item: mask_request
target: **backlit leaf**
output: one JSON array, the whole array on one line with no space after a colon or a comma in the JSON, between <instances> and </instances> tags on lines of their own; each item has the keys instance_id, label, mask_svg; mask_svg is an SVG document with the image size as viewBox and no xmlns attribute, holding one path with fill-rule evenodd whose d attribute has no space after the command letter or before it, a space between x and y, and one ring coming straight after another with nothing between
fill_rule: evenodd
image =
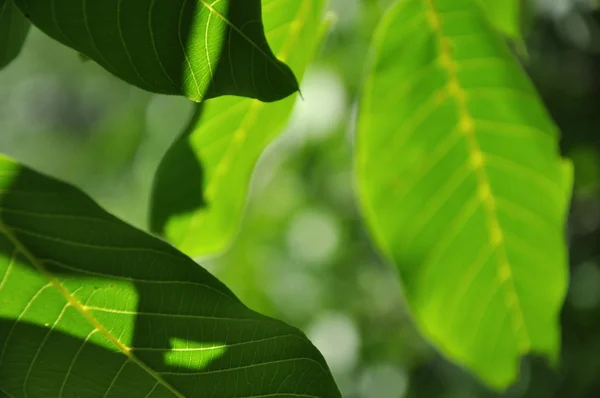
<instances>
[{"instance_id":1,"label":"backlit leaf","mask_svg":"<svg viewBox=\"0 0 600 398\"><path fill-rule=\"evenodd\" d=\"M288 98L280 102L267 104L244 98L225 97L206 102L197 117L193 119L189 129L172 146L163 160L156 175L152 196L151 229L163 235L181 250L192 256L212 254L222 250L230 243L237 230L243 210L251 175L258 158L268 144L280 133L292 110L295 98ZM324 26L321 22L324 0L265 0L263 4L265 25L269 41L280 59L288 62L298 76L302 75L320 41Z\"/></svg>"},{"instance_id":2,"label":"backlit leaf","mask_svg":"<svg viewBox=\"0 0 600 398\"><path fill-rule=\"evenodd\" d=\"M0 396L37 398L126 396L131 397L341 397L321 355L301 332L285 324L250 311L222 284L194 262L165 243L129 226L102 210L89 198L74 188L21 167L7 158L0 156Z\"/></svg>"},{"instance_id":3,"label":"backlit leaf","mask_svg":"<svg viewBox=\"0 0 600 398\"><path fill-rule=\"evenodd\" d=\"M373 45L373 59L360 106L357 137L357 174L362 207L375 240L399 268L408 301L420 330L447 356L465 366L495 388L503 388L516 379L520 356L533 351L557 361L560 343L558 317L567 287L566 247L564 239L564 225L570 190L570 165L559 157L557 130L524 72L492 28L475 0L405 0L396 2L380 24Z\"/></svg>"},{"instance_id":4,"label":"backlit leaf","mask_svg":"<svg viewBox=\"0 0 600 398\"><path fill-rule=\"evenodd\" d=\"M267 101L274 101L285 97L297 90L297 81L289 68L275 58L266 41L261 20L261 0L194 0L13 0L35 25L50 36L86 55L120 78L143 89L158 93L184 95L196 101L223 95L239 95Z\"/></svg>"},{"instance_id":5,"label":"backlit leaf","mask_svg":"<svg viewBox=\"0 0 600 398\"><path fill-rule=\"evenodd\" d=\"M523 0L479 0L481 5L485 10L492 23L502 32L510 38L515 39L522 39L522 27L521 29L522 14Z\"/></svg>"}]
</instances>

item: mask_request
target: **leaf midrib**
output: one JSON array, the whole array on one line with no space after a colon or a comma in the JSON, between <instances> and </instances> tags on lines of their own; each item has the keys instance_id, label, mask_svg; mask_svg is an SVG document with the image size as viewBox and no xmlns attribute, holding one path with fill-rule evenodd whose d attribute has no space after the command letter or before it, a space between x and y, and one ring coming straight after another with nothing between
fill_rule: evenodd
<instances>
[{"instance_id":1,"label":"leaf midrib","mask_svg":"<svg viewBox=\"0 0 600 398\"><path fill-rule=\"evenodd\" d=\"M67 301L70 305L74 308L100 333L116 347L123 354L133 363L137 365L168 390L178 398L185 398L185 396L167 382L155 371L131 353L131 349L122 343L119 339L114 336L91 314L87 311L86 307L73 296L68 290L63 287L53 274L49 271L45 267L28 248L26 245L19 240L4 221L0 214L0 233L6 236L12 243L18 251L22 253L29 261L41 274L47 278L52 285Z\"/></svg>"},{"instance_id":2,"label":"leaf midrib","mask_svg":"<svg viewBox=\"0 0 600 398\"><path fill-rule=\"evenodd\" d=\"M458 130L462 133L466 140L478 187L477 196L481 192L488 193L480 198L483 208L486 221L486 231L495 256L498 268L497 275L498 281L504 293L504 304L512 319L511 326L518 339L521 350L526 351L530 346L530 337L525 323L524 316L514 282L511 264L507 257L504 234L499 221L492 189L485 166L485 155L480 146L475 133L475 123L466 103L466 91L462 86L456 70L456 62L452 59L451 51L447 43L447 39L442 29L442 19L441 14L435 7L434 0L420 0L423 1L427 22L434 36L438 48L439 56L438 61L440 65L448 74L448 86L446 90L455 101L458 109Z\"/></svg>"}]
</instances>

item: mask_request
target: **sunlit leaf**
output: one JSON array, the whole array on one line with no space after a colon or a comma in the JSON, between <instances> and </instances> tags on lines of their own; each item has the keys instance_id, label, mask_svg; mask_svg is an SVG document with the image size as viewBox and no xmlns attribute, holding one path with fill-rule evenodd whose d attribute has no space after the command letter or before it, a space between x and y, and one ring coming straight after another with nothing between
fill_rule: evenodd
<instances>
[{"instance_id":1,"label":"sunlit leaf","mask_svg":"<svg viewBox=\"0 0 600 398\"><path fill-rule=\"evenodd\" d=\"M570 165L559 158L558 133L531 84L498 35L494 33L475 0L406 0L397 2L380 23L373 45L373 60L360 106L357 137L357 162L358 184L363 210L375 240L399 268L409 304L420 329L445 355L465 366L493 387L503 388L516 379L520 356L533 351L557 361L560 343L558 316L567 288L566 246L564 240L565 215L570 193Z\"/></svg>"},{"instance_id":2,"label":"sunlit leaf","mask_svg":"<svg viewBox=\"0 0 600 398\"><path fill-rule=\"evenodd\" d=\"M152 197L151 229L163 235L181 250L192 256L211 254L222 250L230 243L238 228L254 166L263 150L281 131L291 112L295 98L269 104L242 98L225 97L206 102L197 118L193 119L190 128L170 149L163 160L156 175ZM264 18L268 38L278 57L287 62L298 76L302 75L320 40L323 26L322 22L323 0L265 0L263 4Z\"/></svg>"},{"instance_id":3,"label":"sunlit leaf","mask_svg":"<svg viewBox=\"0 0 600 398\"><path fill-rule=\"evenodd\" d=\"M522 4L523 0L479 0L481 5L487 13L488 17L491 21L499 30L512 39L521 39L522 33L521 23L522 17Z\"/></svg>"},{"instance_id":4,"label":"sunlit leaf","mask_svg":"<svg viewBox=\"0 0 600 398\"><path fill-rule=\"evenodd\" d=\"M12 0L0 0L0 69L9 64L20 52L30 28L30 24L13 3Z\"/></svg>"},{"instance_id":5,"label":"sunlit leaf","mask_svg":"<svg viewBox=\"0 0 600 398\"><path fill-rule=\"evenodd\" d=\"M120 78L143 89L158 93L184 95L196 101L223 95L236 95L272 101L286 97L297 90L297 82L291 70L274 56L265 38L261 16L261 0L219 0L210 2L206 0L189 1L183 0L13 0L35 25L50 36L86 55Z\"/></svg>"},{"instance_id":6,"label":"sunlit leaf","mask_svg":"<svg viewBox=\"0 0 600 398\"><path fill-rule=\"evenodd\" d=\"M340 397L324 359L301 332L281 322L260 315L248 309L222 284L194 262L165 243L127 225L100 209L93 201L76 189L19 166L7 158L0 156L0 395L11 397L99 397L116 396L141 397Z\"/></svg>"}]
</instances>

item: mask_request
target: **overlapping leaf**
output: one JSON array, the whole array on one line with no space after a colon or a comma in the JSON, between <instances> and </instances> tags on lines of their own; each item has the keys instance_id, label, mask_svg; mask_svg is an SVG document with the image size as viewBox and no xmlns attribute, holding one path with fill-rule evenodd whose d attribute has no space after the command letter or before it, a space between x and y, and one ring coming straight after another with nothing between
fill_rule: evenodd
<instances>
[{"instance_id":1,"label":"overlapping leaf","mask_svg":"<svg viewBox=\"0 0 600 398\"><path fill-rule=\"evenodd\" d=\"M21 167L5 157L0 157L0 395L11 397L101 397L112 396L147 397L341 397L322 357L301 332L280 322L250 311L223 285L202 268L170 246L127 225L103 211L85 195L73 188Z\"/></svg>"},{"instance_id":2,"label":"overlapping leaf","mask_svg":"<svg viewBox=\"0 0 600 398\"><path fill-rule=\"evenodd\" d=\"M156 176L152 197L151 230L162 234L182 251L193 256L212 254L223 249L229 244L238 228L248 189L250 178L257 160L264 149L282 129L293 107L294 98L267 105L258 101L240 98L224 97L204 103L200 116L193 119L189 130L172 146L163 160ZM265 25L269 41L279 58L288 62L296 73L301 76L320 42L321 22L324 0L265 0L263 4Z\"/></svg>"},{"instance_id":3,"label":"overlapping leaf","mask_svg":"<svg viewBox=\"0 0 600 398\"><path fill-rule=\"evenodd\" d=\"M29 31L30 24L14 4L12 0L0 0L0 69L9 64L20 52Z\"/></svg>"},{"instance_id":4,"label":"overlapping leaf","mask_svg":"<svg viewBox=\"0 0 600 398\"><path fill-rule=\"evenodd\" d=\"M570 167L559 157L557 131L523 71L491 28L475 0L406 0L397 2L382 21L375 38L372 63L359 112L357 151L358 184L363 209L376 241L399 268L405 287L406 295L420 329L446 355L469 368L493 387L503 388L516 378L520 356L529 352L542 353L554 360L558 357L560 340L558 316L567 287L566 251L563 232L570 185Z\"/></svg>"},{"instance_id":5,"label":"overlapping leaf","mask_svg":"<svg viewBox=\"0 0 600 398\"><path fill-rule=\"evenodd\" d=\"M239 95L267 101L274 101L285 97L297 90L297 81L289 68L275 58L266 41L261 20L261 0L194 0L14 0L28 18L43 31L55 39L88 56L113 74L145 90L160 93L184 95L196 101L223 95Z\"/></svg>"}]
</instances>

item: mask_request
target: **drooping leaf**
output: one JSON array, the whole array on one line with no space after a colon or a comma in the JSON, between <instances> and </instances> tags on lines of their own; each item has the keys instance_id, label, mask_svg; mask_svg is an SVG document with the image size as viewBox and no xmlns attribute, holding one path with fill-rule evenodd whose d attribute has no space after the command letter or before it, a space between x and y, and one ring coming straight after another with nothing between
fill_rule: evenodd
<instances>
[{"instance_id":1,"label":"drooping leaf","mask_svg":"<svg viewBox=\"0 0 600 398\"><path fill-rule=\"evenodd\" d=\"M291 112L295 98L268 104L244 98L224 97L207 102L202 105L202 113L193 118L190 127L172 146L161 163L155 179L152 195L151 216L151 230L163 235L181 250L191 256L213 254L226 248L236 233L244 206L250 179L256 162L265 148L282 129ZM300 77L312 58L315 49L321 41L323 0L265 0L263 4L265 25L269 41L280 59L285 60Z\"/></svg>"},{"instance_id":2,"label":"drooping leaf","mask_svg":"<svg viewBox=\"0 0 600 398\"><path fill-rule=\"evenodd\" d=\"M0 395L11 397L199 397L341 397L321 355L301 332L281 322L258 314L248 309L222 284L194 262L165 243L127 225L104 211L80 191L22 167L5 157L0 157Z\"/></svg>"},{"instance_id":3,"label":"drooping leaf","mask_svg":"<svg viewBox=\"0 0 600 398\"><path fill-rule=\"evenodd\" d=\"M158 93L184 95L196 101L224 95L235 95L257 98L263 101L273 101L286 97L297 90L297 82L291 70L274 56L266 40L261 19L261 0L220 0L210 2L206 0L14 0L31 22L53 38L88 56L116 76L143 89Z\"/></svg>"},{"instance_id":4,"label":"drooping leaf","mask_svg":"<svg viewBox=\"0 0 600 398\"><path fill-rule=\"evenodd\" d=\"M30 28L30 23L23 15L14 4L12 0L0 0L0 68L7 66L13 59L17 57L21 50Z\"/></svg>"},{"instance_id":5,"label":"drooping leaf","mask_svg":"<svg viewBox=\"0 0 600 398\"><path fill-rule=\"evenodd\" d=\"M558 317L567 287L566 250L563 231L570 190L570 165L559 158L558 132L526 76L473 0L406 0L397 2L384 17L373 42L373 58L360 107L357 136L357 177L362 207L375 240L399 268L408 301L420 330L447 356L465 366L494 388L505 388L517 375L520 356L530 352L542 354L554 360L558 359L560 340Z\"/></svg>"}]
</instances>

